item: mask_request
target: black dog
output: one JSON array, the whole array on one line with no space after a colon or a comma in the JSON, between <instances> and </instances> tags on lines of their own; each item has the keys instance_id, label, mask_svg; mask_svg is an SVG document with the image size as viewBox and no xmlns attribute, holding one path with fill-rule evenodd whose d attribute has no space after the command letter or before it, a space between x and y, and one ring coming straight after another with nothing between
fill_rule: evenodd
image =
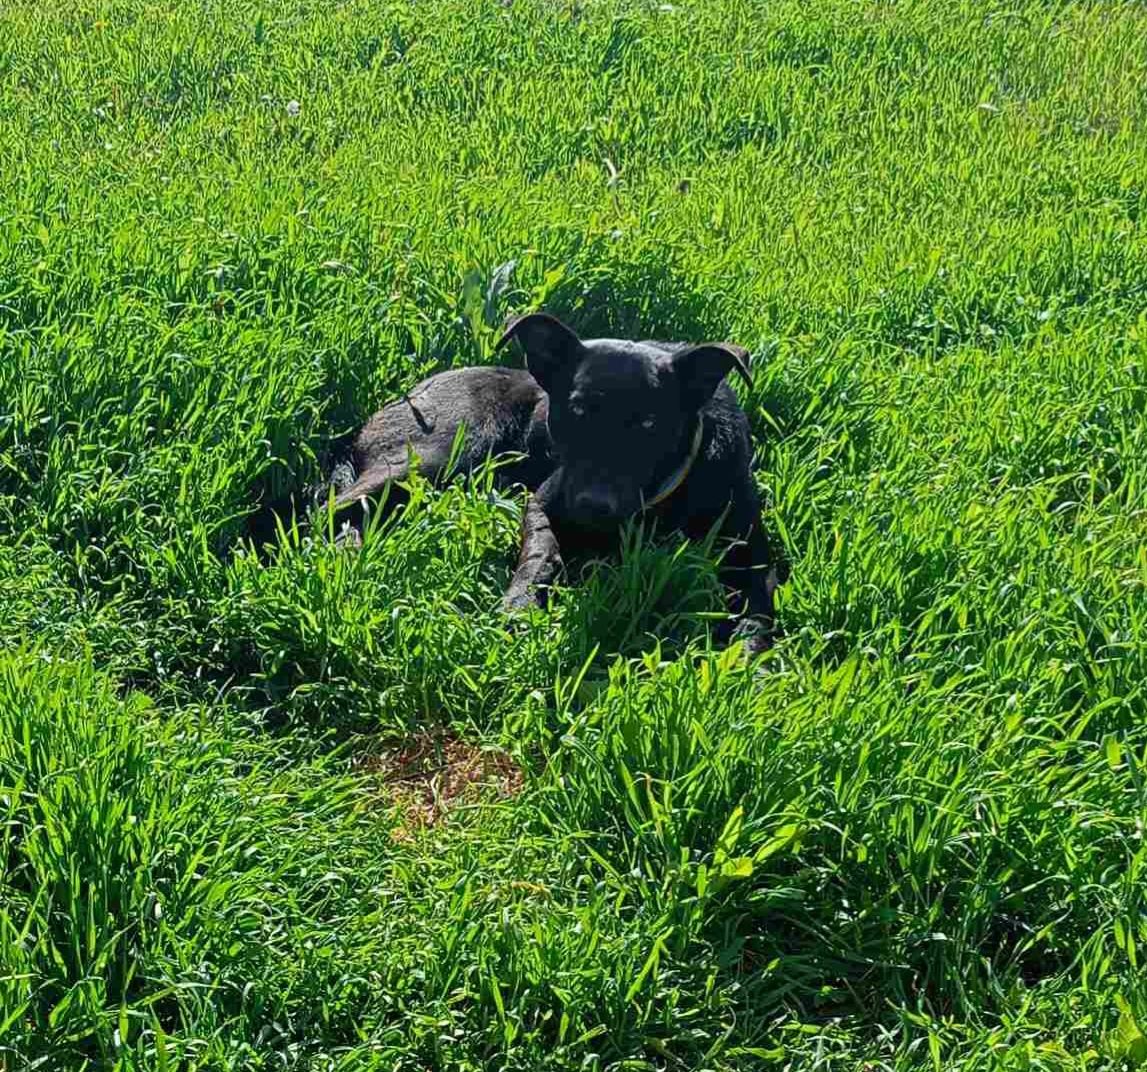
<instances>
[{"instance_id":1,"label":"black dog","mask_svg":"<svg viewBox=\"0 0 1147 1072\"><path fill-rule=\"evenodd\" d=\"M553 316L534 312L511 321L497 347L516 337L524 349L528 371L491 367L467 368L436 374L378 413L364 426L353 443L354 481L337 494L334 505L337 516L408 475L412 450L424 475L437 476L450 464L460 426L464 427L461 456L453 459L463 471L475 468L488 458L513 452L518 458L497 470L500 485L523 484L530 492L523 521L521 554L503 604L510 611L543 599L562 566L561 550L600 548L626 518L644 511L663 530L678 530L700 539L720 522L720 533L737 541L724 556L721 573L749 650L764 650L772 635L777 571L771 567L760 521L760 503L751 473L751 445L748 422L724 376L734 369L749 382L746 350L729 344L687 345L605 339L583 340Z\"/></svg>"}]
</instances>

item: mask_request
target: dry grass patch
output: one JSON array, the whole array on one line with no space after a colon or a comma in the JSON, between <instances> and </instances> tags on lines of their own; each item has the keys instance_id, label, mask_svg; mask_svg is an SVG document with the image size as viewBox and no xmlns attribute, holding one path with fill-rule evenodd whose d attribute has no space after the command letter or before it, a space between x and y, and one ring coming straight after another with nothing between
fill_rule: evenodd
<instances>
[{"instance_id":1,"label":"dry grass patch","mask_svg":"<svg viewBox=\"0 0 1147 1072\"><path fill-rule=\"evenodd\" d=\"M379 780L384 795L399 812L399 820L391 834L396 841L407 841L420 832L438 825L454 810L484 801L512 799L520 793L524 782L524 772L503 750L482 746L450 734L424 732L359 758L356 766Z\"/></svg>"}]
</instances>

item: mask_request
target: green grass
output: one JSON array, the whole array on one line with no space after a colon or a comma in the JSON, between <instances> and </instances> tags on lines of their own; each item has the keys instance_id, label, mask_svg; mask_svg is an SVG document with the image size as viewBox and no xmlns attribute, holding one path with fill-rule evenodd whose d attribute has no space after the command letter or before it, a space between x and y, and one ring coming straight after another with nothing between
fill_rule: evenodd
<instances>
[{"instance_id":1,"label":"green grass","mask_svg":"<svg viewBox=\"0 0 1147 1072\"><path fill-rule=\"evenodd\" d=\"M13 0L0 23L0 1066L9 1069L1123 1069L1147 1063L1147 229L1147 12L1139 3L624 0L189 0ZM240 540L253 507L313 480L342 436L429 369L487 361L505 315L539 304L590 333L737 341L753 349L755 388L740 391L758 435L757 471L771 535L793 562L779 605L785 640L755 668L709 645L715 576L703 549L631 539L620 563L596 565L525 631L508 632L496 609L513 557L521 499L496 496L487 477L468 488L417 486L406 514L372 531L358 555L289 532L269 557L244 553ZM519 794L468 794L431 827L416 830L373 756L429 730L509 752L525 774Z\"/></svg>"}]
</instances>

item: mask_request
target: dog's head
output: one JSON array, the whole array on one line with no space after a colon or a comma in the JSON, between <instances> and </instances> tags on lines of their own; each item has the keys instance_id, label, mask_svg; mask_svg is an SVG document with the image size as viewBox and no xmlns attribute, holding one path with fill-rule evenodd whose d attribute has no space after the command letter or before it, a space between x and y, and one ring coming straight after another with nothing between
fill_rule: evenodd
<instances>
[{"instance_id":1,"label":"dog's head","mask_svg":"<svg viewBox=\"0 0 1147 1072\"><path fill-rule=\"evenodd\" d=\"M546 313L529 313L510 322L498 346L516 337L525 351L527 368L549 397L549 428L554 450L564 471L563 491L571 518L590 527L610 527L638 510L654 489L655 480L687 459L699 413L728 372L735 369L749 382L746 350L723 342L681 346L610 339L581 340L570 328Z\"/></svg>"}]
</instances>

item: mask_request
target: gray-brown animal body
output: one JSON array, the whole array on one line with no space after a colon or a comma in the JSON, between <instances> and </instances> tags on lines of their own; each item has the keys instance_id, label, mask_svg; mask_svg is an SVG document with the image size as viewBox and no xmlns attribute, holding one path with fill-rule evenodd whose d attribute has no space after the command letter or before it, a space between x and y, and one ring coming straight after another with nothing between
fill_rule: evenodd
<instances>
[{"instance_id":1,"label":"gray-brown animal body","mask_svg":"<svg viewBox=\"0 0 1147 1072\"><path fill-rule=\"evenodd\" d=\"M773 630L773 590L778 582L761 527L761 507L751 472L752 447L748 422L724 376L734 368L748 380L747 352L726 343L693 345L581 338L554 317L534 312L511 322L498 346L515 337L526 351L526 370L486 367L445 371L424 381L369 420L353 442L354 479L335 496L335 511L343 516L408 475L412 452L425 476L440 476L451 461L460 428L464 437L455 464L464 473L501 454L518 456L496 472L499 483L528 488L519 560L504 600L508 611L542 600L562 569L562 552L603 548L627 518L643 512L661 532L677 530L693 538L704 537L719 523L721 535L735 541L722 559L721 576L730 593L731 613L750 650L766 648Z\"/></svg>"}]
</instances>

